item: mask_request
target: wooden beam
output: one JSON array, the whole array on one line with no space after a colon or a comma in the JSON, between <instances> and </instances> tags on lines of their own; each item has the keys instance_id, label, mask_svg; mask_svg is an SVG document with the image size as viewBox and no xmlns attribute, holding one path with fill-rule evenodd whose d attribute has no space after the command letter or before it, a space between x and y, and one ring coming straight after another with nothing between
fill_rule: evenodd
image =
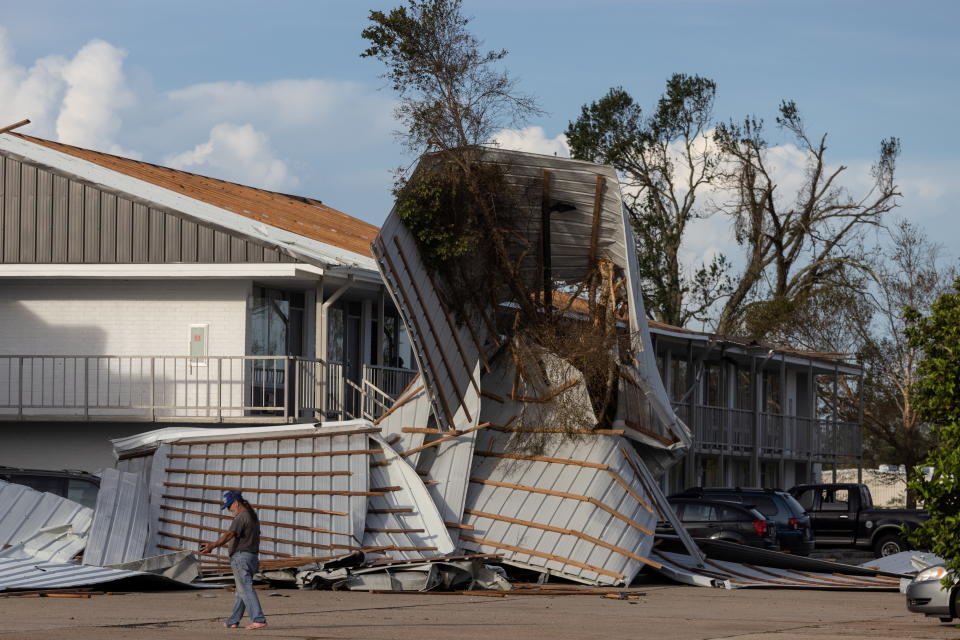
<instances>
[{"instance_id":1,"label":"wooden beam","mask_svg":"<svg viewBox=\"0 0 960 640\"><path fill-rule=\"evenodd\" d=\"M260 504L251 503L252 506L259 510L269 510L288 511L317 514L322 515L345 516L350 516L348 512L307 508ZM161 498L165 499L206 504L221 505L223 501L209 499L195 498L170 494L162 494Z\"/></svg>"},{"instance_id":2,"label":"wooden beam","mask_svg":"<svg viewBox=\"0 0 960 640\"><path fill-rule=\"evenodd\" d=\"M248 488L229 486L189 484L185 483L163 482L164 486L179 488L226 491L231 490L240 492L255 493L270 493L304 495L328 495L351 496L379 496L384 494L373 490L368 492L313 490L276 489L254 488Z\"/></svg>"},{"instance_id":3,"label":"wooden beam","mask_svg":"<svg viewBox=\"0 0 960 640\"><path fill-rule=\"evenodd\" d=\"M195 475L236 476L275 477L291 477L312 476L316 477L339 476L351 476L353 472L347 471L291 472L256 472L220 471L196 470L173 468L166 468L164 472L171 473L179 473Z\"/></svg>"},{"instance_id":4,"label":"wooden beam","mask_svg":"<svg viewBox=\"0 0 960 640\"><path fill-rule=\"evenodd\" d=\"M482 479L471 477L469 482L477 484L511 489L575 500L591 504L633 527L649 535L654 535L653 531L592 497L529 486Z\"/></svg>"},{"instance_id":5,"label":"wooden beam","mask_svg":"<svg viewBox=\"0 0 960 640\"><path fill-rule=\"evenodd\" d=\"M276 527L310 531L317 533L350 537L352 538L354 534L340 532L324 529L270 521L260 519L259 522L263 525ZM199 511L186 509L164 505L160 505L161 509L187 514L221 519L232 520L235 516L224 514Z\"/></svg>"},{"instance_id":6,"label":"wooden beam","mask_svg":"<svg viewBox=\"0 0 960 640\"><path fill-rule=\"evenodd\" d=\"M8 132L32 122L28 119L24 119L17 122L6 126L0 129L0 134Z\"/></svg>"},{"instance_id":7,"label":"wooden beam","mask_svg":"<svg viewBox=\"0 0 960 640\"><path fill-rule=\"evenodd\" d=\"M375 425L380 423L395 411L408 403L416 397L418 393L425 388L421 385L402 400L395 403L382 415L374 421Z\"/></svg>"},{"instance_id":8,"label":"wooden beam","mask_svg":"<svg viewBox=\"0 0 960 640\"><path fill-rule=\"evenodd\" d=\"M381 453L381 449L364 449L360 450L336 451L292 453L236 454L168 454L167 458L186 459L248 459L299 458L326 457L348 455L363 455Z\"/></svg>"},{"instance_id":9,"label":"wooden beam","mask_svg":"<svg viewBox=\"0 0 960 640\"><path fill-rule=\"evenodd\" d=\"M606 464L560 458L496 452L488 450L482 451L478 450L473 454L478 456L542 462L557 464L570 465L605 470L609 468Z\"/></svg>"},{"instance_id":10,"label":"wooden beam","mask_svg":"<svg viewBox=\"0 0 960 640\"><path fill-rule=\"evenodd\" d=\"M490 422L487 422L465 430L457 432L453 435L448 436L409 450L400 453L401 456L405 457L418 452L464 435L490 426Z\"/></svg>"},{"instance_id":11,"label":"wooden beam","mask_svg":"<svg viewBox=\"0 0 960 640\"><path fill-rule=\"evenodd\" d=\"M596 262L598 251L598 241L602 210L602 196L605 183L605 177L599 174L596 178L592 223L592 227L590 245L590 251L588 263L588 270L592 271Z\"/></svg>"},{"instance_id":12,"label":"wooden beam","mask_svg":"<svg viewBox=\"0 0 960 640\"><path fill-rule=\"evenodd\" d=\"M359 434L380 433L380 428L365 428L360 429L331 433L317 432L292 435L284 435L282 432L272 436L245 438L200 440L192 440L188 438L182 438L171 443L175 445L189 445L232 444L254 442L289 440L324 437L334 437Z\"/></svg>"},{"instance_id":13,"label":"wooden beam","mask_svg":"<svg viewBox=\"0 0 960 640\"><path fill-rule=\"evenodd\" d=\"M565 535L569 535L602 547L643 563L657 569L661 568L661 564L627 550L608 543L578 531L514 518L497 514L465 509L463 513L477 517L484 518L553 532Z\"/></svg>"}]
</instances>

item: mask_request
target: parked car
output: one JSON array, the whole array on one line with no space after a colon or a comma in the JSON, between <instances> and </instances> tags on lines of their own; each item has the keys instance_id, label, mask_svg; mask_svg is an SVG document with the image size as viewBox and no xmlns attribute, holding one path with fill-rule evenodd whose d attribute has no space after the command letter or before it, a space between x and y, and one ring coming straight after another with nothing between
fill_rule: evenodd
<instances>
[{"instance_id":1,"label":"parked car","mask_svg":"<svg viewBox=\"0 0 960 640\"><path fill-rule=\"evenodd\" d=\"M811 516L817 546L846 546L871 547L878 556L888 556L910 548L903 536L903 529L912 530L929 517L925 511L913 509L879 509L874 507L869 488L862 484L850 483L831 483L827 484L806 484L793 487L789 491Z\"/></svg>"},{"instance_id":2,"label":"parked car","mask_svg":"<svg viewBox=\"0 0 960 640\"><path fill-rule=\"evenodd\" d=\"M773 550L780 550L776 535L776 524L754 508L728 502L692 497L672 497L667 499L675 511L681 523L691 536L727 541ZM659 523L657 533L669 533L673 529L666 523Z\"/></svg>"},{"instance_id":3,"label":"parked car","mask_svg":"<svg viewBox=\"0 0 960 640\"><path fill-rule=\"evenodd\" d=\"M754 507L767 518L775 522L780 550L804 556L808 555L814 550L815 540L811 517L797 501L787 492L771 489L730 487L722 488L704 488L699 487L689 489L673 497L701 497L712 500L719 500Z\"/></svg>"},{"instance_id":4,"label":"parked car","mask_svg":"<svg viewBox=\"0 0 960 640\"><path fill-rule=\"evenodd\" d=\"M100 485L100 478L87 472L72 470L48 470L26 469L12 467L0 466L0 479L11 483L24 485L41 492L47 492L76 502L90 508L95 508Z\"/></svg>"},{"instance_id":5,"label":"parked car","mask_svg":"<svg viewBox=\"0 0 960 640\"><path fill-rule=\"evenodd\" d=\"M944 589L941 580L948 574L944 565L936 565L920 571L907 588L905 593L907 608L912 612L921 613L929 617L937 617L942 622L949 623L955 618L960 616L960 586L955 586L951 589Z\"/></svg>"}]
</instances>

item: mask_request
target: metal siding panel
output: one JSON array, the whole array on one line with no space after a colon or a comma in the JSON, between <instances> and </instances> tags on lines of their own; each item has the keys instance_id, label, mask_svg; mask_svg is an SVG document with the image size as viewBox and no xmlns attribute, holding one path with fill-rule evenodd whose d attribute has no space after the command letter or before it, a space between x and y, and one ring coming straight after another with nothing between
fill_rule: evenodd
<instances>
[{"instance_id":1,"label":"metal siding panel","mask_svg":"<svg viewBox=\"0 0 960 640\"><path fill-rule=\"evenodd\" d=\"M180 227L181 223L180 218L168 212L165 213L165 241L164 245L165 249L164 253L166 262L183 262L181 251L181 232Z\"/></svg>"},{"instance_id":2,"label":"metal siding panel","mask_svg":"<svg viewBox=\"0 0 960 640\"><path fill-rule=\"evenodd\" d=\"M149 211L149 230L148 261L151 263L160 263L164 262L165 252L165 225L164 221L165 215L163 211L151 208Z\"/></svg>"},{"instance_id":3,"label":"metal siding panel","mask_svg":"<svg viewBox=\"0 0 960 640\"><path fill-rule=\"evenodd\" d=\"M132 203L132 261L136 263L149 262L150 232L150 213L148 209L145 205L138 203Z\"/></svg>"},{"instance_id":4,"label":"metal siding panel","mask_svg":"<svg viewBox=\"0 0 960 640\"><path fill-rule=\"evenodd\" d=\"M69 235L69 179L55 174L52 177L52 230L51 234L52 250L51 262L56 263L66 263L68 259Z\"/></svg>"},{"instance_id":5,"label":"metal siding panel","mask_svg":"<svg viewBox=\"0 0 960 640\"><path fill-rule=\"evenodd\" d=\"M20 228L19 263L36 263L37 223L37 168L30 165L23 165L21 180L21 205Z\"/></svg>"},{"instance_id":6,"label":"metal siding panel","mask_svg":"<svg viewBox=\"0 0 960 640\"><path fill-rule=\"evenodd\" d=\"M2 258L4 263L14 263L19 261L19 246L21 203L21 163L11 158L6 158L4 179L5 185L4 193L2 243Z\"/></svg>"},{"instance_id":7,"label":"metal siding panel","mask_svg":"<svg viewBox=\"0 0 960 640\"><path fill-rule=\"evenodd\" d=\"M214 257L213 262L220 263L225 263L230 262L230 236L225 233L218 230L213 230L214 240Z\"/></svg>"},{"instance_id":8,"label":"metal siding panel","mask_svg":"<svg viewBox=\"0 0 960 640\"><path fill-rule=\"evenodd\" d=\"M197 223L188 219L181 220L181 238L180 242L181 250L181 262L198 262L198 234Z\"/></svg>"},{"instance_id":9,"label":"metal siding panel","mask_svg":"<svg viewBox=\"0 0 960 640\"><path fill-rule=\"evenodd\" d=\"M100 235L101 231L100 216L100 191L89 186L84 188L84 208L83 261L87 263L98 263L100 259Z\"/></svg>"},{"instance_id":10,"label":"metal siding panel","mask_svg":"<svg viewBox=\"0 0 960 640\"><path fill-rule=\"evenodd\" d=\"M281 262L280 256L280 252L275 249L266 247L262 247L262 252L261 256L263 262L272 263Z\"/></svg>"},{"instance_id":11,"label":"metal siding panel","mask_svg":"<svg viewBox=\"0 0 960 640\"><path fill-rule=\"evenodd\" d=\"M134 236L133 213L133 205L131 201L125 198L119 197L116 203L116 261L119 263L130 263L134 261L133 256Z\"/></svg>"},{"instance_id":12,"label":"metal siding panel","mask_svg":"<svg viewBox=\"0 0 960 640\"><path fill-rule=\"evenodd\" d=\"M35 259L37 263L52 263L53 211L53 177L51 173L38 168L37 175L37 199L36 222L36 250Z\"/></svg>"},{"instance_id":13,"label":"metal siding panel","mask_svg":"<svg viewBox=\"0 0 960 640\"><path fill-rule=\"evenodd\" d=\"M246 262L259 263L264 262L264 250L262 246L254 242L246 241Z\"/></svg>"},{"instance_id":14,"label":"metal siding panel","mask_svg":"<svg viewBox=\"0 0 960 640\"><path fill-rule=\"evenodd\" d=\"M111 264L117 262L117 197L113 194L101 192L100 209L101 232L100 237L100 263Z\"/></svg>"},{"instance_id":15,"label":"metal siding panel","mask_svg":"<svg viewBox=\"0 0 960 640\"><path fill-rule=\"evenodd\" d=\"M84 261L84 185L80 183L70 180L68 184L67 225L67 261L71 263L79 263Z\"/></svg>"},{"instance_id":16,"label":"metal siding panel","mask_svg":"<svg viewBox=\"0 0 960 640\"><path fill-rule=\"evenodd\" d=\"M231 242L230 253L230 261L236 263L247 262L247 252L246 241L242 238L230 235Z\"/></svg>"},{"instance_id":17,"label":"metal siding panel","mask_svg":"<svg viewBox=\"0 0 960 640\"><path fill-rule=\"evenodd\" d=\"M214 230L203 225L198 225L197 234L197 261L201 263L212 263L216 262L215 243L215 234Z\"/></svg>"}]
</instances>

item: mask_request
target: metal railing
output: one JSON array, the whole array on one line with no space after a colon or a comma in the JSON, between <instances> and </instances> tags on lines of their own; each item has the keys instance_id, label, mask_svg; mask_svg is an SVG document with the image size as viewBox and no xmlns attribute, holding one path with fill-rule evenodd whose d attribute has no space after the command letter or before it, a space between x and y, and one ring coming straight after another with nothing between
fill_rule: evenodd
<instances>
[{"instance_id":1,"label":"metal railing","mask_svg":"<svg viewBox=\"0 0 960 640\"><path fill-rule=\"evenodd\" d=\"M675 412L694 430L694 448L704 452L745 453L752 451L755 446L755 421L759 420L759 441L760 453L766 457L783 457L796 459L835 460L839 458L858 459L861 454L860 429L858 423L818 419L770 413L757 414L750 410L682 403L674 404Z\"/></svg>"},{"instance_id":2,"label":"metal railing","mask_svg":"<svg viewBox=\"0 0 960 640\"><path fill-rule=\"evenodd\" d=\"M389 408L396 396L393 389L416 374L410 370L365 366L362 380L355 382L345 378L341 364L291 356L131 356L17 355L0 357L0 419L126 420L214 422L292 422L328 418L377 417ZM375 382L388 385L385 390Z\"/></svg>"}]
</instances>

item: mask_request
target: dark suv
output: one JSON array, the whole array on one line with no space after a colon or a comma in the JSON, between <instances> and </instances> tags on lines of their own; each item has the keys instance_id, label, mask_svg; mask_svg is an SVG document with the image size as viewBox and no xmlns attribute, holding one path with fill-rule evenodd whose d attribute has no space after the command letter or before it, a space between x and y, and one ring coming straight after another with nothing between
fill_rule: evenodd
<instances>
[{"instance_id":1,"label":"dark suv","mask_svg":"<svg viewBox=\"0 0 960 640\"><path fill-rule=\"evenodd\" d=\"M100 477L83 471L65 470L56 471L28 469L0 466L0 479L11 483L24 485L41 492L47 492L71 500L91 509L95 508L100 485Z\"/></svg>"},{"instance_id":2,"label":"dark suv","mask_svg":"<svg viewBox=\"0 0 960 640\"><path fill-rule=\"evenodd\" d=\"M810 516L795 498L786 492L772 489L748 488L704 488L696 487L675 496L678 497L701 497L712 500L720 500L754 507L767 518L775 521L780 550L803 556L809 555L814 549L815 537Z\"/></svg>"},{"instance_id":3,"label":"dark suv","mask_svg":"<svg viewBox=\"0 0 960 640\"><path fill-rule=\"evenodd\" d=\"M720 501L687 496L673 496L668 499L683 526L692 537L699 538L707 538L728 541L773 550L780 550L776 535L776 524L757 510L751 507ZM659 523L657 533L670 533L672 530L667 523Z\"/></svg>"}]
</instances>

